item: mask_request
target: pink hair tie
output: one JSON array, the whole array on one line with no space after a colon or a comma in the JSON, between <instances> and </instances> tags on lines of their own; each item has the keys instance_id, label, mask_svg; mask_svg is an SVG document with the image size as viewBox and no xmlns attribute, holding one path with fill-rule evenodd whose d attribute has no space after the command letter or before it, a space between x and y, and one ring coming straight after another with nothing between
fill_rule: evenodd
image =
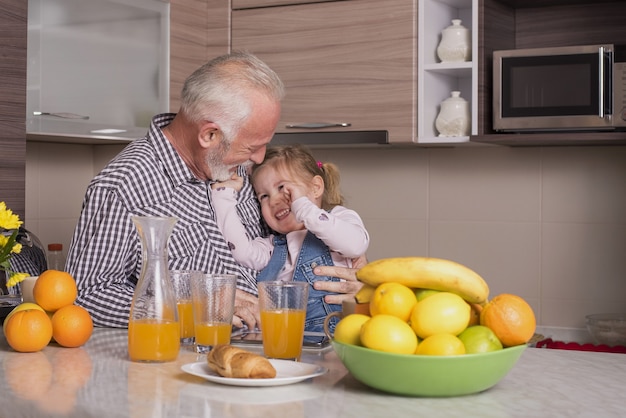
<instances>
[{"instance_id":1,"label":"pink hair tie","mask_svg":"<svg viewBox=\"0 0 626 418\"><path fill-rule=\"evenodd\" d=\"M317 165L319 169L320 167L320 170L323 166L323 163L321 161L317 161Z\"/></svg>"}]
</instances>

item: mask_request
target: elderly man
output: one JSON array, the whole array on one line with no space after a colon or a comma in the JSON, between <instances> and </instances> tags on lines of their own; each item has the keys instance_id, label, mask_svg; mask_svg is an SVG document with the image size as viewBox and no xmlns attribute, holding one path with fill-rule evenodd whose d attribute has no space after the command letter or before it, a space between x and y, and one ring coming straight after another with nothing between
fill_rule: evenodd
<instances>
[{"instance_id":1,"label":"elderly man","mask_svg":"<svg viewBox=\"0 0 626 418\"><path fill-rule=\"evenodd\" d=\"M88 186L81 214L68 253L67 270L76 280L78 288L77 303L89 310L96 326L127 327L131 301L141 268L141 244L130 216L172 216L178 219L168 244L169 266L171 270L197 270L216 273L236 273L239 277L234 325L256 327L259 317L256 294L256 271L240 266L235 262L217 225L211 201L210 183L228 179L235 172L244 177L244 186L238 198L237 212L251 237L264 235L268 232L261 218L258 203L247 177L248 167L262 161L279 119L284 88L280 79L268 66L253 55L245 53L235 53L219 57L203 65L186 80L182 91L180 111L176 114L163 114L155 116L145 137L132 142L99 173ZM354 275L354 270L332 266L322 267L315 273L343 278L341 282L322 282L320 289L344 294L328 296L328 303L339 303L361 288Z\"/></svg>"}]
</instances>

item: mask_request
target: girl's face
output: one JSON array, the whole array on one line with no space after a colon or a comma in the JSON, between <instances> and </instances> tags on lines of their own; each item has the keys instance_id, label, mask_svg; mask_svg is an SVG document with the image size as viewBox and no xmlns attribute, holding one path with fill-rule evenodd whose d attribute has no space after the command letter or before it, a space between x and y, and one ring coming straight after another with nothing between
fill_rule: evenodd
<instances>
[{"instance_id":1,"label":"girl's face","mask_svg":"<svg viewBox=\"0 0 626 418\"><path fill-rule=\"evenodd\" d=\"M323 180L317 176L306 182L301 179L296 178L284 168L280 167L264 166L255 175L254 188L261 206L261 212L268 226L275 231L282 234L304 229L304 223L298 222L291 210L291 202L304 195L320 207L323 190ZM322 185L320 190L320 180Z\"/></svg>"}]
</instances>

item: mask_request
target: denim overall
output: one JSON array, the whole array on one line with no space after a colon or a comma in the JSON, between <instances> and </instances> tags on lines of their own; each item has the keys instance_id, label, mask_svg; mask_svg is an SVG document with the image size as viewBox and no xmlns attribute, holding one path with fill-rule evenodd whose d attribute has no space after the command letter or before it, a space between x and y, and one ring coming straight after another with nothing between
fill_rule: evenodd
<instances>
[{"instance_id":1,"label":"denim overall","mask_svg":"<svg viewBox=\"0 0 626 418\"><path fill-rule=\"evenodd\" d=\"M311 232L307 232L298 256L293 278L294 281L305 281L310 284L308 294L308 303L306 315L305 332L324 332L323 325L325 318L329 313L341 310L341 304L327 304L323 298L330 292L315 290L312 283L319 280L332 281L339 281L339 279L326 276L318 276L313 273L313 269L318 266L334 266L329 248ZM285 264L287 256L287 241L285 235L276 235L274 239L274 250L267 266L257 275L257 282L275 280L278 274ZM329 324L329 328L332 333L339 318L333 317Z\"/></svg>"}]
</instances>

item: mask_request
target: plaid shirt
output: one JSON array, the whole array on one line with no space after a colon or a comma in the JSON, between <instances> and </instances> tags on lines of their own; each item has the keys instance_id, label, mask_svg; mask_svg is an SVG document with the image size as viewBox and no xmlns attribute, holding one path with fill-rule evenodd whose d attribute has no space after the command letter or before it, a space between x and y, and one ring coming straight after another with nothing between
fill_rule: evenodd
<instances>
[{"instance_id":1,"label":"plaid shirt","mask_svg":"<svg viewBox=\"0 0 626 418\"><path fill-rule=\"evenodd\" d=\"M110 327L127 327L134 289L141 271L142 257L141 242L130 216L172 216L178 219L168 243L169 269L174 270L197 270L216 273L234 273L239 275L238 288L256 295L256 271L241 266L236 263L217 225L211 199L210 182L197 180L160 130L173 120L174 114L162 114L154 117L146 137L133 141L94 178L88 186L81 214L70 245L66 267L76 280L78 288L77 303L90 311L95 325ZM250 235L254 237L266 234L266 230L253 189L246 178L236 209ZM239 175L246 176L241 169Z\"/></svg>"}]
</instances>

